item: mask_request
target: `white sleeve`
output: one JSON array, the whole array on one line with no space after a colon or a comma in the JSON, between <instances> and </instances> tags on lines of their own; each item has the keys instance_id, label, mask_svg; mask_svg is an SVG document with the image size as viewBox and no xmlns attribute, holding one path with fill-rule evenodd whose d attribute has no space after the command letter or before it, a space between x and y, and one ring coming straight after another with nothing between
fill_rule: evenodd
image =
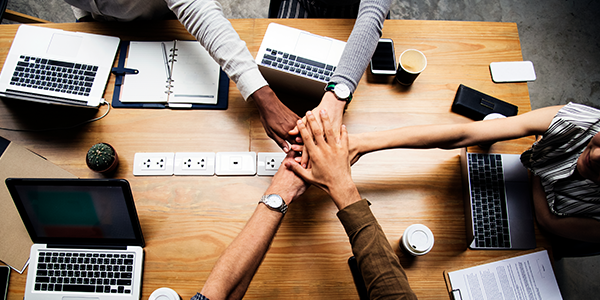
<instances>
[{"instance_id":1,"label":"white sleeve","mask_svg":"<svg viewBox=\"0 0 600 300\"><path fill-rule=\"evenodd\" d=\"M239 36L230 23L225 17L218 2L214 0L165 0L168 6L175 14L179 20L185 27L202 45L222 68L225 72L236 84L244 99L246 99L257 90L267 84L253 58L246 46L245 42L241 40Z\"/></svg>"}]
</instances>

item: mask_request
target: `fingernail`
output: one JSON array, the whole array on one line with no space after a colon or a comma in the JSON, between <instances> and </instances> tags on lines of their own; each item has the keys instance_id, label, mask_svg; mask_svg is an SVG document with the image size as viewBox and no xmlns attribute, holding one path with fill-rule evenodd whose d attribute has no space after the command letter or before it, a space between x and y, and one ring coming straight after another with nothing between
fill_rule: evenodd
<instances>
[{"instance_id":1,"label":"fingernail","mask_svg":"<svg viewBox=\"0 0 600 300\"><path fill-rule=\"evenodd\" d=\"M320 114L322 115L326 115L327 114L326 110L322 109L324 110L320 110Z\"/></svg>"},{"instance_id":2,"label":"fingernail","mask_svg":"<svg viewBox=\"0 0 600 300\"><path fill-rule=\"evenodd\" d=\"M313 114L312 113L311 111L307 111L306 115L308 116Z\"/></svg>"}]
</instances>

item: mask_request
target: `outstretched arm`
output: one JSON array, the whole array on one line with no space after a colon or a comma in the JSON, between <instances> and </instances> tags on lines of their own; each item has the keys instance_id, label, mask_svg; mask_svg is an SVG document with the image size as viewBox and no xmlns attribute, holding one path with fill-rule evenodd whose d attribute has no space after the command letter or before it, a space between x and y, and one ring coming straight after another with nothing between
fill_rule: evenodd
<instances>
[{"instance_id":1,"label":"outstretched arm","mask_svg":"<svg viewBox=\"0 0 600 300\"><path fill-rule=\"evenodd\" d=\"M259 203L256 209L244 228L228 247L219 259L210 274L201 292L205 296L211 300L228 299L242 299L253 277L261 263L275 235L284 216L281 212L269 209L266 205ZM308 186L298 177L282 165L274 177L270 187L266 190L265 195L274 194L280 195L287 204L302 194ZM293 160L291 151L283 162Z\"/></svg>"},{"instance_id":2,"label":"outstretched arm","mask_svg":"<svg viewBox=\"0 0 600 300\"><path fill-rule=\"evenodd\" d=\"M286 162L286 166L306 180L316 185L327 192L332 198L339 210L338 217L342 223L348 235L352 248L371 299L417 299L410 287L405 273L398 259L388 241L382 229L373 215L366 199L361 200L360 195L351 177L351 170L348 161L348 139L345 127L341 126L341 134L334 132L329 117L325 111L321 111L319 115L321 122L317 122L316 116L309 112L306 117L307 123L299 121L298 127L311 158L311 164L307 170L292 161Z\"/></svg>"},{"instance_id":3,"label":"outstretched arm","mask_svg":"<svg viewBox=\"0 0 600 300\"><path fill-rule=\"evenodd\" d=\"M246 45L241 39L230 23L225 17L218 2L214 0L166 0L169 7L177 16L179 20L191 34L195 37L238 87L244 99L250 98L254 99L261 115L261 121L267 133L284 151L288 151L286 140L292 142L296 139L288 133L295 126L295 122L299 117L284 105L281 102L267 84Z\"/></svg>"},{"instance_id":4,"label":"outstretched arm","mask_svg":"<svg viewBox=\"0 0 600 300\"><path fill-rule=\"evenodd\" d=\"M391 5L391 0L362 0L360 3L358 14L354 25L334 74L331 78L329 83L344 84L354 93L358 84L364 73L377 46L378 41L382 34L383 24ZM343 119L344 108L347 102L338 100L332 92L325 92L320 103L312 112L317 116L321 110L326 110L332 123L334 132L338 133ZM299 135L298 127L290 131L290 135L295 136ZM302 161L304 165L308 162L308 157L303 154Z\"/></svg>"},{"instance_id":5,"label":"outstretched arm","mask_svg":"<svg viewBox=\"0 0 600 300\"><path fill-rule=\"evenodd\" d=\"M350 136L350 158L352 163L356 162L360 156L373 151L396 148L417 148L421 149L434 148L450 149L518 138L530 135L542 134L547 130L555 115L562 106L553 106L539 109L516 116L507 118L473 122L460 124L410 126L385 131L364 133Z\"/></svg>"}]
</instances>

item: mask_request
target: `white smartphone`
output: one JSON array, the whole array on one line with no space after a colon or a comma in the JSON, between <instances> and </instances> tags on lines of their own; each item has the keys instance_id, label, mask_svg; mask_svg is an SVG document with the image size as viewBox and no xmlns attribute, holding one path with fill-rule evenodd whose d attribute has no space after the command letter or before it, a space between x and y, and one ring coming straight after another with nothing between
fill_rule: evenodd
<instances>
[{"instance_id":1,"label":"white smartphone","mask_svg":"<svg viewBox=\"0 0 600 300\"><path fill-rule=\"evenodd\" d=\"M511 62L492 62L490 65L490 70L493 81L497 83L512 82L519 82L534 81L536 78L536 76L533 64L531 61L513 61Z\"/></svg>"},{"instance_id":2,"label":"white smartphone","mask_svg":"<svg viewBox=\"0 0 600 300\"><path fill-rule=\"evenodd\" d=\"M371 59L371 70L372 74L379 75L395 75L397 66L396 61L395 53L393 44L393 40L388 38L380 38L375 51Z\"/></svg>"}]
</instances>

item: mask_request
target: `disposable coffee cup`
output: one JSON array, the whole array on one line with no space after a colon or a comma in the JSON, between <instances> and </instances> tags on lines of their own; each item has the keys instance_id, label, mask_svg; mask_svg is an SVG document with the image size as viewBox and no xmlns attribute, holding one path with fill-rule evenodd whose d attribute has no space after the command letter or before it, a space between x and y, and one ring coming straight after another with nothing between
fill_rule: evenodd
<instances>
[{"instance_id":1,"label":"disposable coffee cup","mask_svg":"<svg viewBox=\"0 0 600 300\"><path fill-rule=\"evenodd\" d=\"M156 290L152 293L148 299L151 300L181 300L180 296L177 293L177 292L170 288L164 287L163 287Z\"/></svg>"},{"instance_id":2,"label":"disposable coffee cup","mask_svg":"<svg viewBox=\"0 0 600 300\"><path fill-rule=\"evenodd\" d=\"M426 226L421 224L413 224L406 229L403 234L401 238L400 244L403 249L407 252L414 256L419 256L427 254L432 248L434 244L434 238L433 234L430 229Z\"/></svg>"},{"instance_id":3,"label":"disposable coffee cup","mask_svg":"<svg viewBox=\"0 0 600 300\"><path fill-rule=\"evenodd\" d=\"M425 56L421 51L414 49L407 49L400 55L399 60L399 65L397 69L396 75L396 79L400 84L408 86L412 84L420 73L426 68L427 64L427 60Z\"/></svg>"}]
</instances>

